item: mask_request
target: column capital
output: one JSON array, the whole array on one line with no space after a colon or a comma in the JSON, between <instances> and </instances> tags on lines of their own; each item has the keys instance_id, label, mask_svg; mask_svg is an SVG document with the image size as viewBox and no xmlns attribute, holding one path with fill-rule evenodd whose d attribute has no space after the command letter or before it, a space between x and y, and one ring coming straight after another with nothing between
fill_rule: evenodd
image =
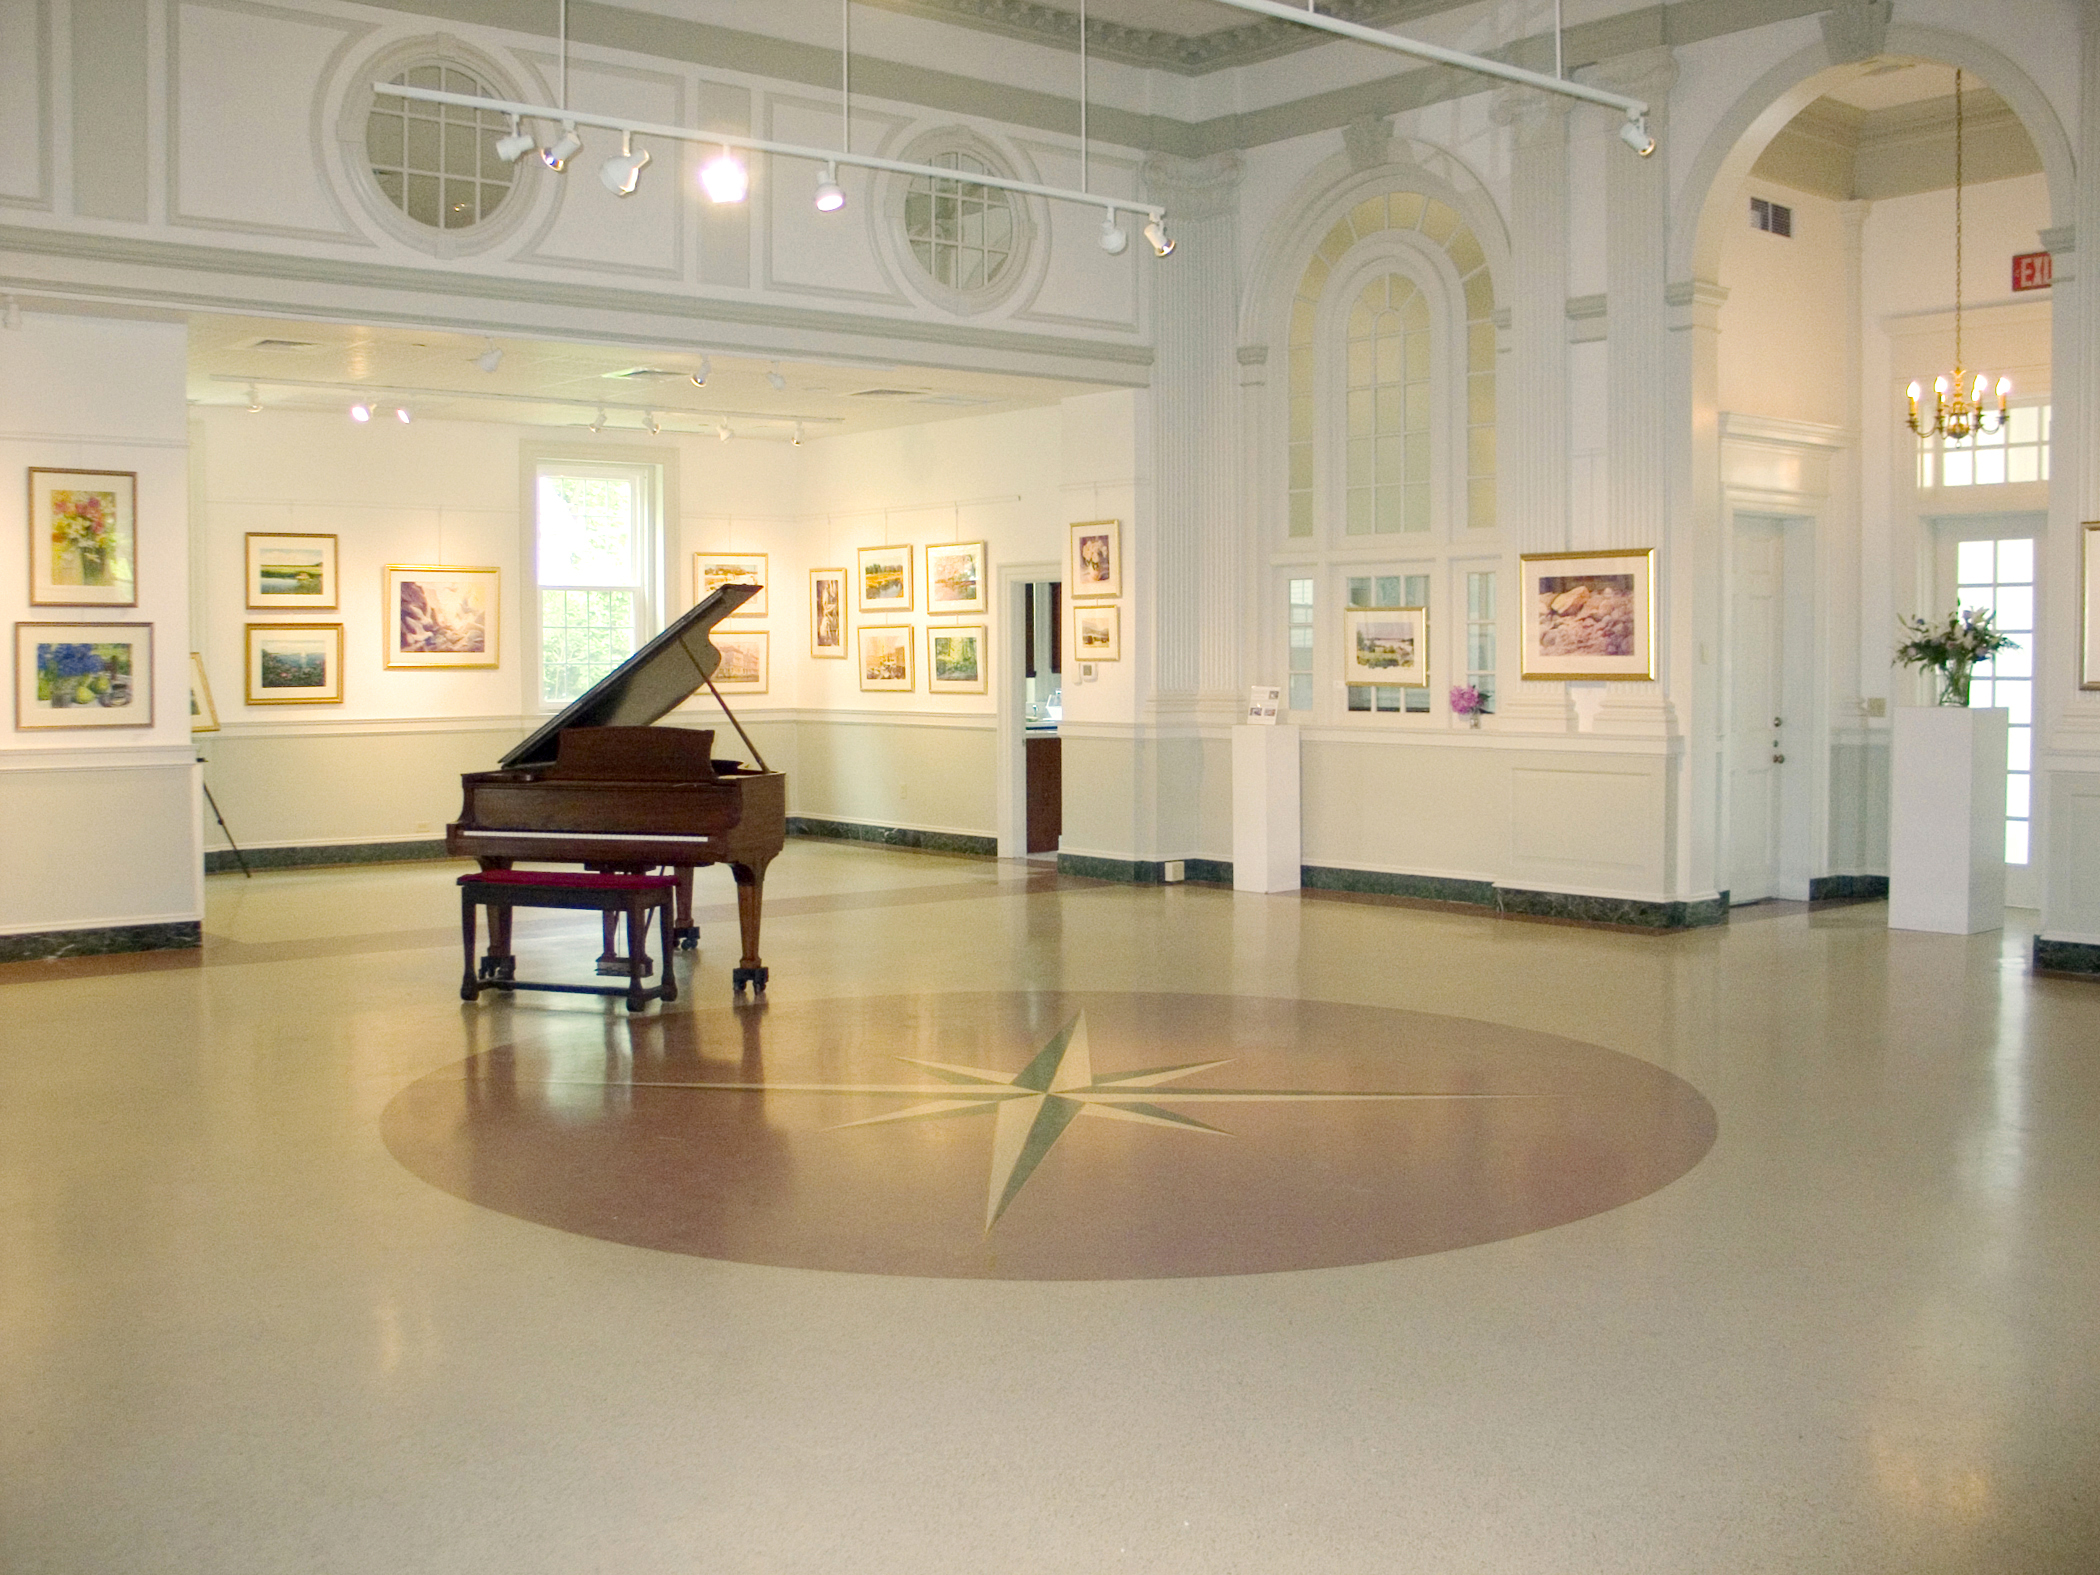
<instances>
[{"instance_id":1,"label":"column capital","mask_svg":"<svg viewBox=\"0 0 2100 1575\"><path fill-rule=\"evenodd\" d=\"M1387 116L1365 115L1348 122L1342 129L1344 146L1352 171L1359 173L1390 161L1393 136L1392 120Z\"/></svg>"},{"instance_id":2,"label":"column capital","mask_svg":"<svg viewBox=\"0 0 2100 1575\"><path fill-rule=\"evenodd\" d=\"M1194 159L1155 152L1147 155L1141 167L1141 178L1146 195L1168 207L1174 218L1189 221L1226 217L1236 211L1238 186L1244 173L1244 161L1238 153L1229 151Z\"/></svg>"},{"instance_id":3,"label":"column capital","mask_svg":"<svg viewBox=\"0 0 2100 1575\"><path fill-rule=\"evenodd\" d=\"M1892 0L1839 0L1820 19L1827 52L1833 64L1846 64L1868 60L1885 53L1886 36L1892 12Z\"/></svg>"},{"instance_id":4,"label":"column capital","mask_svg":"<svg viewBox=\"0 0 2100 1575\"><path fill-rule=\"evenodd\" d=\"M1555 93L1514 85L1495 92L1489 107L1494 124L1513 127L1518 148L1550 147L1566 141L1568 117L1574 102Z\"/></svg>"}]
</instances>

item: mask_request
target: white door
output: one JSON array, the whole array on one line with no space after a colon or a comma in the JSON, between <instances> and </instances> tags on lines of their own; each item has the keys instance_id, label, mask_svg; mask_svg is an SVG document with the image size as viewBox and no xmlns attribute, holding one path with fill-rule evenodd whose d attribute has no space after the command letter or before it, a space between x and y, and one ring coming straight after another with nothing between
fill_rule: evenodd
<instances>
[{"instance_id":1,"label":"white door","mask_svg":"<svg viewBox=\"0 0 2100 1575\"><path fill-rule=\"evenodd\" d=\"M1739 514L1734 519L1728 643L1728 859L1726 887L1736 905L1774 896L1780 867L1785 756L1785 610L1784 597L1785 521L1776 518Z\"/></svg>"}]
</instances>

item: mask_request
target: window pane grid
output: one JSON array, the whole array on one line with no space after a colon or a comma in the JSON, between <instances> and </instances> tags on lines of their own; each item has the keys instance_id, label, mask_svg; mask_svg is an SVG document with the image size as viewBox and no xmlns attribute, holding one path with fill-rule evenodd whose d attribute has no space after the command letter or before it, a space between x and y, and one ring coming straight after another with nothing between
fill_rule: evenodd
<instances>
[{"instance_id":1,"label":"window pane grid","mask_svg":"<svg viewBox=\"0 0 2100 1575\"><path fill-rule=\"evenodd\" d=\"M1961 440L1921 436L1918 441L1918 487L1959 487L2044 482L2050 479L2051 405L2034 404L2012 407L2004 424L1992 434L1978 431Z\"/></svg>"},{"instance_id":2,"label":"window pane grid","mask_svg":"<svg viewBox=\"0 0 2100 1575\"><path fill-rule=\"evenodd\" d=\"M1287 587L1288 708L1295 712L1309 712L1313 705L1314 610L1314 580L1309 577L1289 579Z\"/></svg>"},{"instance_id":3,"label":"window pane grid","mask_svg":"<svg viewBox=\"0 0 2100 1575\"><path fill-rule=\"evenodd\" d=\"M468 228L491 216L511 189L515 171L495 155L494 144L508 129L506 119L496 112L389 99L375 102L366 122L367 157L380 190L415 221L437 229ZM493 96L485 83L453 66L418 67L394 77L393 82L482 97Z\"/></svg>"},{"instance_id":4,"label":"window pane grid","mask_svg":"<svg viewBox=\"0 0 2100 1575\"><path fill-rule=\"evenodd\" d=\"M1015 228L1012 208L1006 191L964 179L923 176L915 178L905 198L906 238L922 268L939 283L959 291L980 291L1000 278L1012 257ZM986 163L966 153L952 151L933 155L927 163L958 171L959 175L992 173Z\"/></svg>"},{"instance_id":5,"label":"window pane grid","mask_svg":"<svg viewBox=\"0 0 2100 1575\"><path fill-rule=\"evenodd\" d=\"M2029 863L2032 788L2032 657L2034 610L2034 541L2030 538L1964 540L1956 544L1957 602L1961 607L1992 611L1997 629L2017 639L2020 649L2004 651L1976 668L1969 695L1972 706L2004 708L2009 711L2006 840L2006 862L2012 866ZM2046 411L2038 429L2046 432Z\"/></svg>"},{"instance_id":6,"label":"window pane grid","mask_svg":"<svg viewBox=\"0 0 2100 1575\"><path fill-rule=\"evenodd\" d=\"M1346 429L1344 527L1346 535L1428 531L1430 527L1429 471L1430 345L1428 302L1405 277L1388 273L1366 284L1347 316L1345 343Z\"/></svg>"},{"instance_id":7,"label":"window pane grid","mask_svg":"<svg viewBox=\"0 0 2100 1575\"><path fill-rule=\"evenodd\" d=\"M1493 571L1467 572L1466 683L1480 692L1483 713L1491 714L1495 711L1496 647L1495 575Z\"/></svg>"}]
</instances>

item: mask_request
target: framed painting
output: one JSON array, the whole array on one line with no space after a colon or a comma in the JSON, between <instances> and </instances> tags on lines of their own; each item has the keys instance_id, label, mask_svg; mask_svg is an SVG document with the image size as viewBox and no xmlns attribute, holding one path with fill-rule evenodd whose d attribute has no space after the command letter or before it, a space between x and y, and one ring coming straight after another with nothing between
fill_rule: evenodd
<instances>
[{"instance_id":1,"label":"framed painting","mask_svg":"<svg viewBox=\"0 0 2100 1575\"><path fill-rule=\"evenodd\" d=\"M1068 596L1075 599L1120 597L1123 593L1124 574L1120 545L1119 522L1113 519L1072 524L1071 529L1071 568Z\"/></svg>"},{"instance_id":2,"label":"framed painting","mask_svg":"<svg viewBox=\"0 0 2100 1575\"><path fill-rule=\"evenodd\" d=\"M26 622L16 624L15 676L16 680L15 727L20 731L103 728L147 728L153 723L152 625L145 624Z\"/></svg>"},{"instance_id":3,"label":"framed painting","mask_svg":"<svg viewBox=\"0 0 2100 1575\"><path fill-rule=\"evenodd\" d=\"M2089 522L2082 525L2081 594L2081 688L2100 689L2100 522Z\"/></svg>"},{"instance_id":4,"label":"framed painting","mask_svg":"<svg viewBox=\"0 0 2100 1575\"><path fill-rule=\"evenodd\" d=\"M767 615L767 553L696 552L693 556L693 599L696 604L724 584L751 584L759 587L759 593L746 601L728 617L741 619L760 618Z\"/></svg>"},{"instance_id":5,"label":"framed painting","mask_svg":"<svg viewBox=\"0 0 2100 1575\"><path fill-rule=\"evenodd\" d=\"M245 605L252 610L335 610L339 604L337 584L337 535L296 533L288 534L246 533Z\"/></svg>"},{"instance_id":6,"label":"framed painting","mask_svg":"<svg viewBox=\"0 0 2100 1575\"><path fill-rule=\"evenodd\" d=\"M1650 680L1654 677L1653 586L1653 548L1521 555L1522 677L1528 680Z\"/></svg>"},{"instance_id":7,"label":"framed painting","mask_svg":"<svg viewBox=\"0 0 2100 1575\"><path fill-rule=\"evenodd\" d=\"M389 565L385 568L382 619L385 668L492 668L499 665L499 608L500 570L493 567L466 567Z\"/></svg>"},{"instance_id":8,"label":"framed painting","mask_svg":"<svg viewBox=\"0 0 2100 1575\"><path fill-rule=\"evenodd\" d=\"M136 473L32 468L27 471L31 605L132 607L138 604L136 580Z\"/></svg>"},{"instance_id":9,"label":"framed painting","mask_svg":"<svg viewBox=\"0 0 2100 1575\"><path fill-rule=\"evenodd\" d=\"M1073 609L1073 658L1079 662L1120 661L1120 609L1113 605L1075 605Z\"/></svg>"},{"instance_id":10,"label":"framed painting","mask_svg":"<svg viewBox=\"0 0 2100 1575\"><path fill-rule=\"evenodd\" d=\"M190 725L192 734L218 731L220 726L201 655L193 650L190 654Z\"/></svg>"},{"instance_id":11,"label":"framed painting","mask_svg":"<svg viewBox=\"0 0 2100 1575\"><path fill-rule=\"evenodd\" d=\"M247 624L245 702L250 705L287 704L333 704L342 702L343 624Z\"/></svg>"},{"instance_id":12,"label":"framed painting","mask_svg":"<svg viewBox=\"0 0 2100 1575\"><path fill-rule=\"evenodd\" d=\"M862 613L909 612L913 606L912 547L906 545L893 547L869 547L858 549L858 611Z\"/></svg>"},{"instance_id":13,"label":"framed painting","mask_svg":"<svg viewBox=\"0 0 2100 1575\"><path fill-rule=\"evenodd\" d=\"M722 660L713 676L717 689L725 693L764 694L768 686L768 633L761 631L724 631L719 626L708 636Z\"/></svg>"},{"instance_id":14,"label":"framed painting","mask_svg":"<svg viewBox=\"0 0 2100 1575\"><path fill-rule=\"evenodd\" d=\"M1344 682L1354 685L1424 687L1429 683L1427 609L1422 607L1346 608L1343 613Z\"/></svg>"},{"instance_id":15,"label":"framed painting","mask_svg":"<svg viewBox=\"0 0 2100 1575\"><path fill-rule=\"evenodd\" d=\"M929 693L987 693L985 625L936 626L928 629Z\"/></svg>"},{"instance_id":16,"label":"framed painting","mask_svg":"<svg viewBox=\"0 0 2100 1575\"><path fill-rule=\"evenodd\" d=\"M914 688L913 663L914 629L910 626L864 626L858 630L861 669L860 688L865 691L908 691Z\"/></svg>"},{"instance_id":17,"label":"framed painting","mask_svg":"<svg viewBox=\"0 0 2100 1575\"><path fill-rule=\"evenodd\" d=\"M815 659L843 659L847 656L845 598L847 571L843 568L824 568L810 571L810 654Z\"/></svg>"},{"instance_id":18,"label":"framed painting","mask_svg":"<svg viewBox=\"0 0 2100 1575\"><path fill-rule=\"evenodd\" d=\"M986 610L986 545L981 542L930 546L925 549L926 593L925 611L930 615L969 614L983 615Z\"/></svg>"}]
</instances>

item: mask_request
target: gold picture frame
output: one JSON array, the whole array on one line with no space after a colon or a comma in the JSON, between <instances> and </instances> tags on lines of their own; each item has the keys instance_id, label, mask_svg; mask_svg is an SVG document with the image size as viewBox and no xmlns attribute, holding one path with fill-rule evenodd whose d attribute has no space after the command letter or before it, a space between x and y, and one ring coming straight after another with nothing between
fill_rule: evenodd
<instances>
[{"instance_id":1,"label":"gold picture frame","mask_svg":"<svg viewBox=\"0 0 2100 1575\"><path fill-rule=\"evenodd\" d=\"M925 612L930 616L984 614L987 609L987 543L978 542L929 545L923 549L926 585Z\"/></svg>"},{"instance_id":2,"label":"gold picture frame","mask_svg":"<svg viewBox=\"0 0 2100 1575\"><path fill-rule=\"evenodd\" d=\"M1068 600L1120 598L1124 587L1124 566L1120 543L1120 522L1114 519L1073 523L1070 527L1070 575L1066 594Z\"/></svg>"},{"instance_id":3,"label":"gold picture frame","mask_svg":"<svg viewBox=\"0 0 2100 1575\"><path fill-rule=\"evenodd\" d=\"M718 626L709 633L709 640L722 659L713 677L716 689L725 693L762 694L768 692L769 670L769 636L767 631L726 630Z\"/></svg>"},{"instance_id":4,"label":"gold picture frame","mask_svg":"<svg viewBox=\"0 0 2100 1575\"><path fill-rule=\"evenodd\" d=\"M250 532L245 535L244 605L250 610L278 611L335 610L339 607L338 572L338 538L335 534Z\"/></svg>"},{"instance_id":5,"label":"gold picture frame","mask_svg":"<svg viewBox=\"0 0 2100 1575\"><path fill-rule=\"evenodd\" d=\"M341 704L343 700L344 626L340 623L285 624L246 624L245 629L245 705Z\"/></svg>"},{"instance_id":6,"label":"gold picture frame","mask_svg":"<svg viewBox=\"0 0 2100 1575\"><path fill-rule=\"evenodd\" d=\"M21 731L151 728L154 714L152 624L84 622L18 622L15 626L15 729Z\"/></svg>"},{"instance_id":7,"label":"gold picture frame","mask_svg":"<svg viewBox=\"0 0 2100 1575\"><path fill-rule=\"evenodd\" d=\"M931 626L927 631L928 691L935 694L984 693L988 692L986 626L982 624Z\"/></svg>"},{"instance_id":8,"label":"gold picture frame","mask_svg":"<svg viewBox=\"0 0 2100 1575\"><path fill-rule=\"evenodd\" d=\"M1653 611L1655 548L1529 553L1520 556L1522 675L1525 680L1648 681L1654 679L1656 659Z\"/></svg>"},{"instance_id":9,"label":"gold picture frame","mask_svg":"<svg viewBox=\"0 0 2100 1575\"><path fill-rule=\"evenodd\" d=\"M913 611L913 548L909 545L858 548L857 553L857 611L863 615Z\"/></svg>"},{"instance_id":10,"label":"gold picture frame","mask_svg":"<svg viewBox=\"0 0 2100 1575\"><path fill-rule=\"evenodd\" d=\"M697 605L722 584L753 584L760 590L726 617L735 619L764 618L768 613L767 578L768 554L747 552L694 552L693 557L693 604Z\"/></svg>"},{"instance_id":11,"label":"gold picture frame","mask_svg":"<svg viewBox=\"0 0 2100 1575\"><path fill-rule=\"evenodd\" d=\"M29 603L35 606L137 607L138 603L136 505L137 473L31 467L28 472Z\"/></svg>"},{"instance_id":12,"label":"gold picture frame","mask_svg":"<svg viewBox=\"0 0 2100 1575\"><path fill-rule=\"evenodd\" d=\"M450 669L497 668L500 664L500 568L483 566L387 565L383 572L382 634L386 669Z\"/></svg>"},{"instance_id":13,"label":"gold picture frame","mask_svg":"<svg viewBox=\"0 0 2100 1575\"><path fill-rule=\"evenodd\" d=\"M2100 689L2100 522L2085 522L2081 529L2081 676L2080 687L2084 689Z\"/></svg>"},{"instance_id":14,"label":"gold picture frame","mask_svg":"<svg viewBox=\"0 0 2100 1575\"><path fill-rule=\"evenodd\" d=\"M191 730L193 734L219 731L220 725L201 654L193 650L190 654L190 708Z\"/></svg>"},{"instance_id":15,"label":"gold picture frame","mask_svg":"<svg viewBox=\"0 0 2100 1575\"><path fill-rule=\"evenodd\" d=\"M847 637L848 630L845 588L848 570L838 567L810 570L810 655L817 659L844 659L848 656Z\"/></svg>"},{"instance_id":16,"label":"gold picture frame","mask_svg":"<svg viewBox=\"0 0 2100 1575\"><path fill-rule=\"evenodd\" d=\"M1343 610L1343 678L1348 685L1424 688L1430 684L1428 608L1420 606L1352 607Z\"/></svg>"},{"instance_id":17,"label":"gold picture frame","mask_svg":"<svg viewBox=\"0 0 2100 1575\"><path fill-rule=\"evenodd\" d=\"M1120 661L1120 607L1114 604L1074 604L1072 609L1073 637L1069 660L1080 663Z\"/></svg>"},{"instance_id":18,"label":"gold picture frame","mask_svg":"<svg viewBox=\"0 0 2100 1575\"><path fill-rule=\"evenodd\" d=\"M860 666L860 689L870 692L900 692L914 689L914 627L909 625L861 625L857 631Z\"/></svg>"}]
</instances>

